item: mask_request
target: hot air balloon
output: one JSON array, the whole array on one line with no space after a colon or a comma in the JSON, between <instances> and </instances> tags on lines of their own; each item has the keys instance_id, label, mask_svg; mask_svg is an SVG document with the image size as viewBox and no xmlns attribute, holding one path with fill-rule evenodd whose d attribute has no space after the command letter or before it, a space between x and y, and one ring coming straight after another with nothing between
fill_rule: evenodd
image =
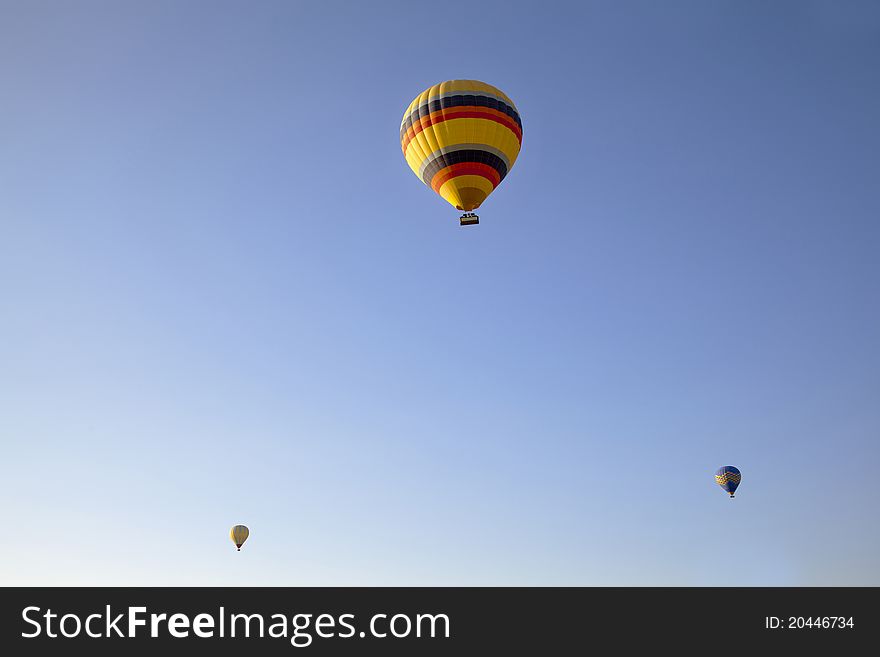
<instances>
[{"instance_id":1,"label":"hot air balloon","mask_svg":"<svg viewBox=\"0 0 880 657\"><path fill-rule=\"evenodd\" d=\"M517 159L522 141L522 124L514 103L503 92L491 85L475 80L451 80L430 87L415 98L404 113L400 131L402 150L409 166L421 180L457 209L464 212L460 219L460 226L478 224L480 219L474 212L505 177Z\"/></svg>"},{"instance_id":2,"label":"hot air balloon","mask_svg":"<svg viewBox=\"0 0 880 657\"><path fill-rule=\"evenodd\" d=\"M238 552L241 548L241 547L247 539L249 535L249 529L243 525L234 525L230 531L230 537L236 546Z\"/></svg>"},{"instance_id":3,"label":"hot air balloon","mask_svg":"<svg viewBox=\"0 0 880 657\"><path fill-rule=\"evenodd\" d=\"M725 491L729 493L730 498L734 498L734 494L741 480L741 473L735 466L723 466L716 471L715 476L716 483L722 487Z\"/></svg>"}]
</instances>

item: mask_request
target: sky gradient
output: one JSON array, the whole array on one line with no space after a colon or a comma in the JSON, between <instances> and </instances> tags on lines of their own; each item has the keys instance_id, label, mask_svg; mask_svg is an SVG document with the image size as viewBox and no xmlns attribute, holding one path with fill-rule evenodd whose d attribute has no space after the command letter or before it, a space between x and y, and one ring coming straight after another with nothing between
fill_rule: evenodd
<instances>
[{"instance_id":1,"label":"sky gradient","mask_svg":"<svg viewBox=\"0 0 880 657\"><path fill-rule=\"evenodd\" d=\"M0 437L4 525L15 529L0 547L0 585L880 585L876 466L880 458L880 10L875 2L501 2L393 3L0 1ZM525 127L522 152L512 172L480 210L480 227L459 228L458 213L412 175L400 151L398 128L407 103L431 84L454 78L480 78L514 99ZM713 481L714 470L727 463L739 467L744 478L733 502ZM236 554L227 533L238 522L251 527L249 542Z\"/></svg>"}]
</instances>

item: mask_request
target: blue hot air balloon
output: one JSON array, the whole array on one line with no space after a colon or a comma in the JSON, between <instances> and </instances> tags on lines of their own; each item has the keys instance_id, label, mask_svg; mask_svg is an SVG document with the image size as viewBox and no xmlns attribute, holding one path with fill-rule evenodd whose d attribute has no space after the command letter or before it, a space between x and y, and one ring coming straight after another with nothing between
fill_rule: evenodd
<instances>
[{"instance_id":1,"label":"blue hot air balloon","mask_svg":"<svg viewBox=\"0 0 880 657\"><path fill-rule=\"evenodd\" d=\"M729 493L731 499L734 497L734 493L741 481L741 473L735 466L723 466L716 471L715 476L716 483Z\"/></svg>"}]
</instances>

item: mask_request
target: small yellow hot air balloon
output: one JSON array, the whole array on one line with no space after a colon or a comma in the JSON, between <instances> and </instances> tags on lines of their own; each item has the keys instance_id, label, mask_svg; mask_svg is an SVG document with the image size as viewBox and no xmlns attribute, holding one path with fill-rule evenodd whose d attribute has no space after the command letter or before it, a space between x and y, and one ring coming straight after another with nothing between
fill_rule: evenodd
<instances>
[{"instance_id":1,"label":"small yellow hot air balloon","mask_svg":"<svg viewBox=\"0 0 880 657\"><path fill-rule=\"evenodd\" d=\"M518 111L510 98L494 86L475 80L451 80L430 87L412 101L404 114L400 132L402 150L409 166L421 180L457 209L465 212L460 219L461 225L479 224L479 217L473 213L506 176L516 160L522 143L522 125Z\"/></svg>"},{"instance_id":2,"label":"small yellow hot air balloon","mask_svg":"<svg viewBox=\"0 0 880 657\"><path fill-rule=\"evenodd\" d=\"M236 546L238 552L241 548L241 547L247 539L249 535L249 529L243 525L234 525L230 531L230 537Z\"/></svg>"}]
</instances>

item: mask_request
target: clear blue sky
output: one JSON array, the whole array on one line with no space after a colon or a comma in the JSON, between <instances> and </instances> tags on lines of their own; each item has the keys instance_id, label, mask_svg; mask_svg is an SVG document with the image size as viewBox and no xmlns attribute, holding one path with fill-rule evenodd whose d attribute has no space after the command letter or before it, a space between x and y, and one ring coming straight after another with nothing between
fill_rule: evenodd
<instances>
[{"instance_id":1,"label":"clear blue sky","mask_svg":"<svg viewBox=\"0 0 880 657\"><path fill-rule=\"evenodd\" d=\"M877 467L880 451L880 12L876 3L799 2L369 3L32 2L0 0L0 433L4 527L0 579L3 584L528 585L880 585ZM403 110L420 90L450 78L477 78L496 85L515 100L524 122L524 147L514 170L482 208L480 227L459 228L458 213L413 177L400 152L398 130ZM744 482L733 502L713 482L714 469L727 463L741 468ZM237 555L226 534L235 522L251 526L250 542Z\"/></svg>"}]
</instances>

